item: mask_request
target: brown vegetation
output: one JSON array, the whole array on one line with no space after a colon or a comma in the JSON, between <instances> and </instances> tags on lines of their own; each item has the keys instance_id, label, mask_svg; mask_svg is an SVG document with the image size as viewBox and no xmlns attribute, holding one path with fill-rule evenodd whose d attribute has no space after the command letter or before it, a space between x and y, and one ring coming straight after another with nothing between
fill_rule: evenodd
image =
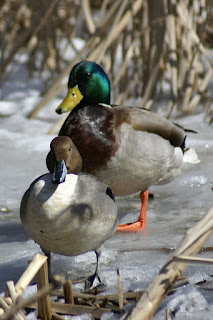
<instances>
[{"instance_id":1,"label":"brown vegetation","mask_svg":"<svg viewBox=\"0 0 213 320\"><path fill-rule=\"evenodd\" d=\"M162 81L167 82L170 88L169 100L170 112L177 109L186 113L193 111L201 101L205 108L211 110L212 96L207 90L213 74L213 69L208 50L212 47L212 30L213 10L211 1L199 0L194 1L184 0L106 0L102 1L74 0L53 1L49 0L2 0L0 11L1 57L1 64L0 79L4 79L8 72L13 72L12 65L16 62L18 54L28 53L28 65L31 72L37 70L41 72L41 78L46 83L46 87L41 94L42 98L38 106L29 114L29 118L35 117L38 112L44 105L58 94L65 86L63 79L68 77L71 68L78 61L84 59L90 59L102 64L112 80L113 103L121 103L131 97L137 98L142 97L141 107L150 107L157 93L162 92ZM66 47L71 46L75 53L75 58L67 60L61 47L62 38ZM85 44L81 50L76 47L73 40L77 36L84 40ZM44 71L48 71L48 76L44 77Z\"/></svg>"}]
</instances>

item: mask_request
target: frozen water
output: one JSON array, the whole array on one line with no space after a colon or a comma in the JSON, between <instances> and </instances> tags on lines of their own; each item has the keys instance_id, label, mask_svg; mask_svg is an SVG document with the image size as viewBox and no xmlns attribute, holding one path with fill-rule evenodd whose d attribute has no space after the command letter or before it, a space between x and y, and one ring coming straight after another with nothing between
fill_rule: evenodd
<instances>
[{"instance_id":1,"label":"frozen water","mask_svg":"<svg viewBox=\"0 0 213 320\"><path fill-rule=\"evenodd\" d=\"M174 120L185 127L196 130L198 134L187 133L187 145L195 149L201 162L193 165L185 163L182 176L167 185L159 187L151 187L150 192L154 194L154 199L149 199L147 214L147 225L145 230L136 234L118 233L104 244L101 257L101 278L108 292L116 292L116 269L119 268L124 291L131 290L144 290L152 278L168 258L169 254L175 249L188 228L194 225L212 206L213 192L213 128L204 119L203 114L182 117ZM59 117L54 111L61 99L56 99L43 109L35 120L27 120L25 116L39 100L39 78L29 80L22 70L21 66L17 66L17 74L13 84L9 81L5 83L2 89L2 99L0 103L0 174L1 178L0 193L0 292L4 291L6 281L12 280L16 282L26 268L28 262L36 252L41 252L39 246L32 241L25 232L20 222L19 215L19 206L23 194L33 180L40 175L46 172L45 158L53 135L46 134ZM210 319L213 305L213 291L212 268L208 265L189 265L183 273L188 276L190 284L176 291L167 297L153 318L158 320L165 319L165 311L168 307L174 319ZM57 255L53 255L52 267L54 272L65 272L74 280L94 273L96 260L94 252L76 257L65 257ZM117 198L119 209L119 222L123 222L136 219L140 208L140 202L137 194L129 197ZM213 242L212 237L205 244L205 248L199 255L212 258ZM110 313L103 316L102 320L117 319L115 315ZM89 314L71 319L90 319ZM81 289L77 284L76 289Z\"/></svg>"},{"instance_id":2,"label":"frozen water","mask_svg":"<svg viewBox=\"0 0 213 320\"><path fill-rule=\"evenodd\" d=\"M180 290L175 296L169 304L170 310L173 313L177 313L181 312L190 313L194 311L207 310L208 310L208 305L206 299L200 294L196 288L192 287L187 287L185 290L185 288Z\"/></svg>"},{"instance_id":3,"label":"frozen water","mask_svg":"<svg viewBox=\"0 0 213 320\"><path fill-rule=\"evenodd\" d=\"M212 312L213 310L211 305L207 301L203 295L193 286L186 286L174 292L167 297L160 308L158 312L154 318L156 320L165 318L165 309L162 307L166 305L169 311L170 319L176 319L180 320L185 319L194 319L198 320L202 319L205 320L212 319Z\"/></svg>"}]
</instances>

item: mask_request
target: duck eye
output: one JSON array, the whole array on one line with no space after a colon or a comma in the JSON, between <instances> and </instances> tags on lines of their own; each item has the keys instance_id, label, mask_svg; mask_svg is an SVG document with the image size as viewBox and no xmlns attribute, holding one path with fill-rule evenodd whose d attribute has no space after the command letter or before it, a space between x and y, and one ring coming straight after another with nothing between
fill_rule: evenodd
<instances>
[{"instance_id":1,"label":"duck eye","mask_svg":"<svg viewBox=\"0 0 213 320\"><path fill-rule=\"evenodd\" d=\"M89 73L91 72L87 73L87 78L90 78L91 77L91 73Z\"/></svg>"}]
</instances>

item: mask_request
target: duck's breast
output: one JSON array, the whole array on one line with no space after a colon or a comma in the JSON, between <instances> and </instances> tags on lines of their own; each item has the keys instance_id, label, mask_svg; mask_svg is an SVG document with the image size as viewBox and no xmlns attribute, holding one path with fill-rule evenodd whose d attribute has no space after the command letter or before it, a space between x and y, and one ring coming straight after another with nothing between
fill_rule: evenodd
<instances>
[{"instance_id":1,"label":"duck's breast","mask_svg":"<svg viewBox=\"0 0 213 320\"><path fill-rule=\"evenodd\" d=\"M77 255L92 250L96 249L115 232L117 221L117 209L113 200L106 194L105 190L97 190L96 184L100 188L100 186L104 186L98 179L96 183L87 174L83 177L72 174L67 175L65 182L58 185L52 184L52 174L47 174L36 181L25 194L21 206L21 219L24 226L29 235L43 248L48 251L64 255Z\"/></svg>"}]
</instances>

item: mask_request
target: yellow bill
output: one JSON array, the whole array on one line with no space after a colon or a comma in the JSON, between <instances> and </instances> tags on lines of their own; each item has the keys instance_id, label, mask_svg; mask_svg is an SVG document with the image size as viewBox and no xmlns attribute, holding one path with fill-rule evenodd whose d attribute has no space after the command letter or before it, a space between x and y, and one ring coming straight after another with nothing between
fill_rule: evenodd
<instances>
[{"instance_id":1,"label":"yellow bill","mask_svg":"<svg viewBox=\"0 0 213 320\"><path fill-rule=\"evenodd\" d=\"M75 108L76 104L77 106L83 98L83 96L80 91L78 87L78 85L74 86L76 87L70 88L68 89L68 93L66 97L62 102L56 109L56 111L58 114L65 113L71 111Z\"/></svg>"}]
</instances>

